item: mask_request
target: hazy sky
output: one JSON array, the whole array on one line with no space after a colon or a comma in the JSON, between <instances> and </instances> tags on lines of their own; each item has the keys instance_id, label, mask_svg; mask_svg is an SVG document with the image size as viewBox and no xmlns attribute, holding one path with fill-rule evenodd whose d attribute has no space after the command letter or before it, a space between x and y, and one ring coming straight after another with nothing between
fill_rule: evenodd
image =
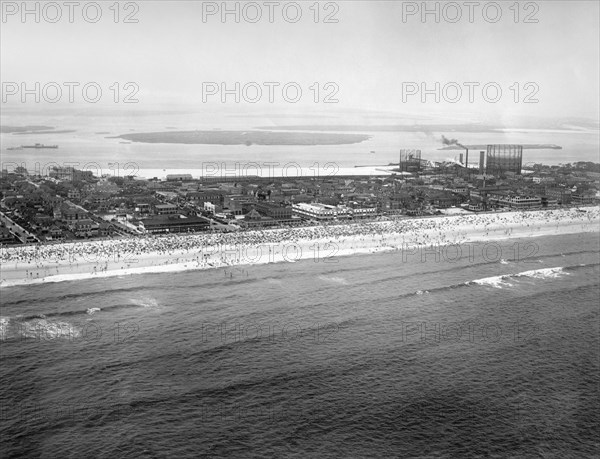
<instances>
[{"instance_id":1,"label":"hazy sky","mask_svg":"<svg viewBox=\"0 0 600 459\"><path fill-rule=\"evenodd\" d=\"M268 103L268 88L264 85L262 100L256 105L243 99L237 106L230 95L225 105L218 96L208 96L207 107L262 111L287 109L302 110L366 109L419 114L440 113L479 119L517 116L583 117L599 119L599 1L552 1L520 2L519 23L514 22L513 1L500 1L502 17L492 24L496 9L488 7L486 20L482 12L483 2L474 10L473 23L469 22L469 7L460 1L462 17L451 24L457 10L440 2L440 23L430 13L424 23L419 13L403 18L403 11L421 7L421 2L338 1L326 7L326 2L319 2L319 23L314 23L313 1L299 2L303 17L296 23L286 22L282 13L283 2L274 8L273 24L268 21L269 6L259 1L263 17L255 24L229 14L223 24L220 14L208 16L203 23L203 8L220 7L221 2L138 2L137 23L123 23L123 4L119 23L114 23L111 2L101 2L102 18L96 23L85 22L80 9L75 9L74 22L69 24L68 7L62 5L62 18L56 23L49 23L42 13L38 24L32 14L23 22L19 13L7 16L2 24L0 76L3 82L41 82L98 82L104 91L102 103L111 103L110 82L135 82L139 88L137 109L161 104L202 103L202 82L226 82L231 89L235 83L296 82L304 92L296 105L284 100L279 87L274 90L275 104ZM436 83L457 82L464 91L458 104L441 98L437 104L431 94L423 104L419 94L403 97L403 82L425 82L430 89ZM486 102L480 88L487 83L495 83L504 91L498 103ZM336 104L323 104L326 82L337 84ZM474 103L469 103L466 82L480 83L474 90ZM319 104L313 103L314 92L308 88L315 82L320 82ZM523 98L537 89L538 103L524 104ZM323 23L324 16L336 8L337 23ZM519 103L514 102L515 93L509 89L516 81L519 87ZM5 13L21 3L2 2ZM257 9L246 6L246 16L251 19ZM4 95L12 105L20 103L18 97ZM530 12L537 23L522 22ZM56 12L48 7L45 15L51 19ZM290 6L287 18L293 19L295 8ZM494 99L496 90L489 88L488 97ZM42 101L40 108L53 105ZM239 2L241 11L248 2ZM432 10L437 2L427 2ZM77 102L83 101L76 89ZM235 2L228 2L229 8L235 8ZM446 96L456 97L453 89ZM28 100L26 107L36 105Z\"/></svg>"}]
</instances>

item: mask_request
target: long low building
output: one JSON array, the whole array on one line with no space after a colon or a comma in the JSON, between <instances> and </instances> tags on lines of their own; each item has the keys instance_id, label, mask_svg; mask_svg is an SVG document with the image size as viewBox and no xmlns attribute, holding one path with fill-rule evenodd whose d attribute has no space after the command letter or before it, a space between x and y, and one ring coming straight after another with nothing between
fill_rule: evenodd
<instances>
[{"instance_id":1,"label":"long low building","mask_svg":"<svg viewBox=\"0 0 600 459\"><path fill-rule=\"evenodd\" d=\"M139 225L141 231L151 233L176 233L196 231L206 231L210 226L210 222L207 218L191 216L189 217L184 217L180 215L166 215L162 216L157 216L141 220Z\"/></svg>"},{"instance_id":2,"label":"long low building","mask_svg":"<svg viewBox=\"0 0 600 459\"><path fill-rule=\"evenodd\" d=\"M299 203L292 205L292 213L304 219L325 220L331 220L339 218L364 218L376 216L377 208L352 208L344 206L336 206L319 203Z\"/></svg>"},{"instance_id":3,"label":"long low building","mask_svg":"<svg viewBox=\"0 0 600 459\"><path fill-rule=\"evenodd\" d=\"M530 209L541 208L542 204L541 197L537 196L506 195L504 194L488 194L489 204L496 204L504 207L508 207L514 209Z\"/></svg>"},{"instance_id":4,"label":"long low building","mask_svg":"<svg viewBox=\"0 0 600 459\"><path fill-rule=\"evenodd\" d=\"M332 220L338 217L337 207L330 205L318 203L300 203L292 205L292 212L293 214L305 219L324 220Z\"/></svg>"}]
</instances>

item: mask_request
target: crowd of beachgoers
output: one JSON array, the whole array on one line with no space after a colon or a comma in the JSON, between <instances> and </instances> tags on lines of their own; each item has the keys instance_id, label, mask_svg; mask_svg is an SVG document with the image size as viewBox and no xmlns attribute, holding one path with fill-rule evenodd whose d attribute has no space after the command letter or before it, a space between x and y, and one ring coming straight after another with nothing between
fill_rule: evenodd
<instances>
[{"instance_id":1,"label":"crowd of beachgoers","mask_svg":"<svg viewBox=\"0 0 600 459\"><path fill-rule=\"evenodd\" d=\"M249 230L223 233L218 232L172 235L149 235L119 239L50 244L42 244L4 248L0 252L0 260L5 268L28 266L32 268L46 268L46 273L53 264L99 263L93 270L108 269L108 264L117 263L123 268L138 256L153 255L160 257L170 256L172 264L181 262L179 256L184 254L184 259L203 264L215 259L214 255L221 252L221 262L227 259L226 254L236 247L248 247L286 245L315 241L343 245L350 249L372 242L382 247L401 240L412 245L450 244L468 240L470 231L475 229L487 236L491 231L496 237L500 231L507 238L515 228L529 228L533 231L542 227L580 224L582 232L591 224L597 224L600 216L600 208L588 207L585 211L577 209L560 210L529 211L489 214L471 214L430 218L399 218L376 222L356 222L340 224L327 224L304 227L277 229ZM28 272L27 277L33 277L33 272Z\"/></svg>"}]
</instances>

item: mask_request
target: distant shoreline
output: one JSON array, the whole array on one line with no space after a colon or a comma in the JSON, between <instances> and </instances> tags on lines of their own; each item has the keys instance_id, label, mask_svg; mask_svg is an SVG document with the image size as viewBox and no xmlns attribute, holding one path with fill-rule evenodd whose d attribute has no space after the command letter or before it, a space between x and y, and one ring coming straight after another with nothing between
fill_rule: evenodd
<instances>
[{"instance_id":1,"label":"distant shoreline","mask_svg":"<svg viewBox=\"0 0 600 459\"><path fill-rule=\"evenodd\" d=\"M40 130L24 131L14 132L11 134L16 135L35 135L56 134L63 134L77 132L76 130L72 129L66 129L62 130Z\"/></svg>"},{"instance_id":2,"label":"distant shoreline","mask_svg":"<svg viewBox=\"0 0 600 459\"><path fill-rule=\"evenodd\" d=\"M15 133L32 134L37 132L35 131L51 131L55 129L55 128L51 126L41 125L14 126L8 125L0 125L0 133L12 134Z\"/></svg>"},{"instance_id":3,"label":"distant shoreline","mask_svg":"<svg viewBox=\"0 0 600 459\"><path fill-rule=\"evenodd\" d=\"M525 150L532 149L554 149L559 150L563 148L558 145L552 144L517 144ZM488 145L464 145L464 148L460 146L454 145L450 145L452 146L448 146L437 149L441 151L448 150L458 150L462 151L466 148L476 150L486 150Z\"/></svg>"},{"instance_id":4,"label":"distant shoreline","mask_svg":"<svg viewBox=\"0 0 600 459\"><path fill-rule=\"evenodd\" d=\"M113 139L122 139L134 142L149 143L182 144L236 145L268 145L272 146L301 145L313 146L320 145L343 145L359 143L371 139L370 135L356 134L308 133L298 132L244 131L199 130L195 131L179 131L136 133L131 133L106 138Z\"/></svg>"}]
</instances>

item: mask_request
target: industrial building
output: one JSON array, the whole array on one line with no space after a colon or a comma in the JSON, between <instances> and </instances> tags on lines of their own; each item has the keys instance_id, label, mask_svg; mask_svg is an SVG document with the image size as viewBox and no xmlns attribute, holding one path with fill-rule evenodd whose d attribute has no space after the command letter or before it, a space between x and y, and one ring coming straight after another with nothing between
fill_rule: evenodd
<instances>
[{"instance_id":1,"label":"industrial building","mask_svg":"<svg viewBox=\"0 0 600 459\"><path fill-rule=\"evenodd\" d=\"M401 149L399 159L399 172L416 172L421 170L421 150L407 149Z\"/></svg>"},{"instance_id":2,"label":"industrial building","mask_svg":"<svg viewBox=\"0 0 600 459\"><path fill-rule=\"evenodd\" d=\"M496 144L498 145L487 145L486 161L485 168L486 174L500 175L508 172L512 172L519 175L521 174L522 164L522 155L523 149L522 145Z\"/></svg>"}]
</instances>

